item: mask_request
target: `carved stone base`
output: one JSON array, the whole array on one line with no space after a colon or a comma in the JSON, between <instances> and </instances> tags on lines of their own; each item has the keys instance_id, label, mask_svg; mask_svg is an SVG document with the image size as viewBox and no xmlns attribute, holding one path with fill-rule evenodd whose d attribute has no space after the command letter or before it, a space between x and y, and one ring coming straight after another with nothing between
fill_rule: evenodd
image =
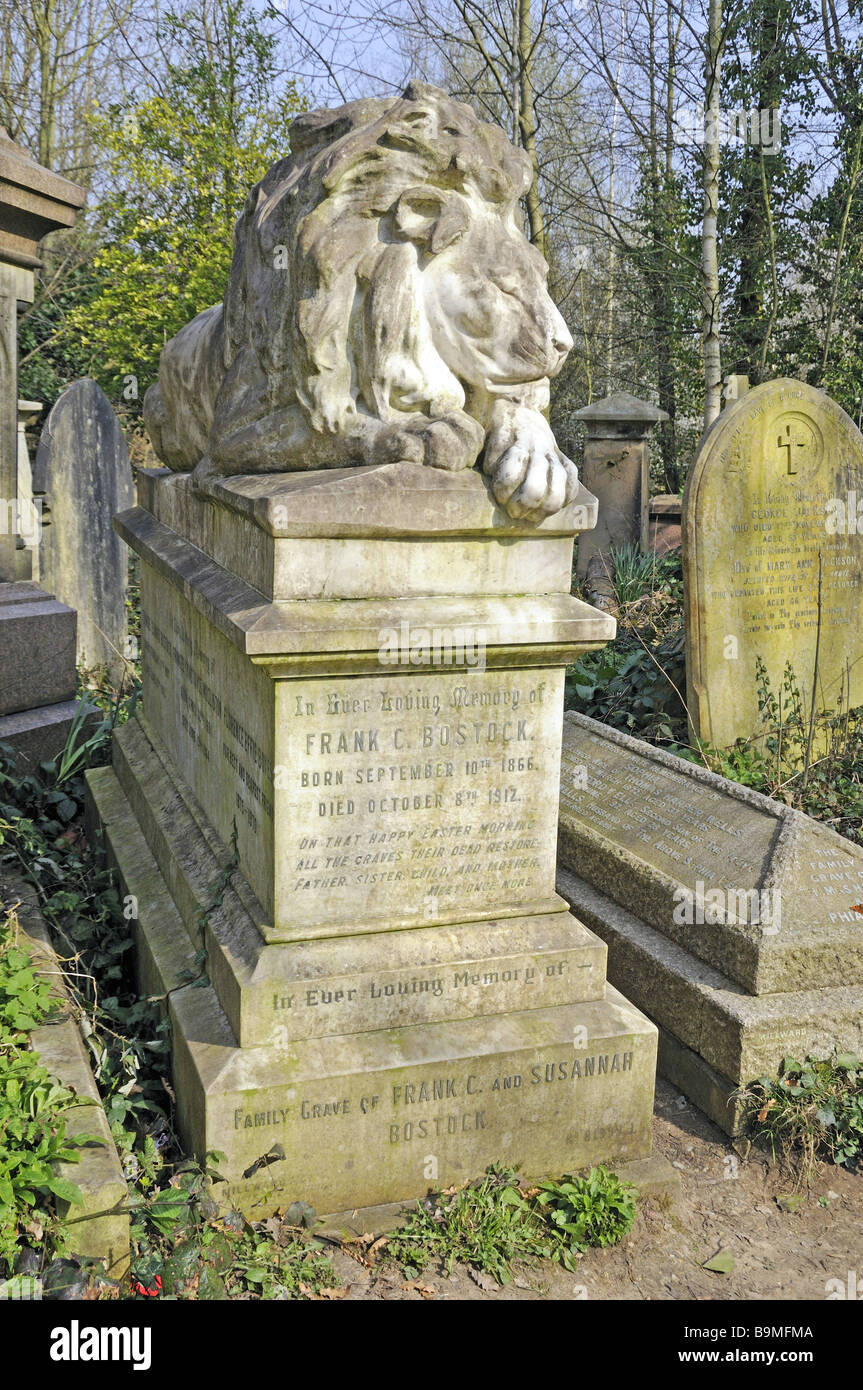
<instances>
[{"instance_id":1,"label":"carved stone base","mask_svg":"<svg viewBox=\"0 0 863 1390\"><path fill-rule=\"evenodd\" d=\"M234 1202L259 1213L298 1197L329 1213L416 1197L434 1184L465 1181L500 1159L536 1175L649 1155L657 1030L605 982L605 948L554 891L564 669L577 653L610 637L614 621L569 596L572 538L594 507L588 494L537 528L514 521L498 508L479 474L448 476L407 466L232 480L202 498L187 479L155 474L141 480L138 508L117 523L141 558L144 710L115 735L113 767L89 776L93 807L126 892L136 899L141 989L168 999L179 1124L191 1151L222 1150Z\"/></svg>"}]
</instances>

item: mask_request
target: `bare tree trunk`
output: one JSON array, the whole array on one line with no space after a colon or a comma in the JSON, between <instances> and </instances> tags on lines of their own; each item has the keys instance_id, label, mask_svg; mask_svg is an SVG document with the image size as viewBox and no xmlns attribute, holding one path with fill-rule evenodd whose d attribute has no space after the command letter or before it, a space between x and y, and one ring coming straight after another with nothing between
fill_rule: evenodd
<instances>
[{"instance_id":1,"label":"bare tree trunk","mask_svg":"<svg viewBox=\"0 0 863 1390\"><path fill-rule=\"evenodd\" d=\"M620 40L618 48L617 67L613 98L613 113L609 137L609 163L607 217L612 225L615 215L615 161L617 130L620 107L618 96L623 58L623 40L625 29L625 0L620 0ZM617 247L613 234L609 237L607 337L605 363L605 391L607 396L612 390L612 372L614 356L615 299L616 291Z\"/></svg>"},{"instance_id":2,"label":"bare tree trunk","mask_svg":"<svg viewBox=\"0 0 863 1390\"><path fill-rule=\"evenodd\" d=\"M531 18L531 0L518 0L518 93L519 105L518 118L522 146L530 158L533 171L533 179L525 199L531 241L545 254L546 244L544 220L539 193L538 163L536 142L537 122L532 74L533 58L533 40Z\"/></svg>"},{"instance_id":3,"label":"bare tree trunk","mask_svg":"<svg viewBox=\"0 0 863 1390\"><path fill-rule=\"evenodd\" d=\"M722 28L722 0L709 0L708 27L705 72L705 113L703 182L704 206L701 241L702 319L702 353L704 384L704 429L708 428L717 417L721 409L722 377L720 343L720 292L718 266L717 230L720 152L720 76L723 41Z\"/></svg>"},{"instance_id":4,"label":"bare tree trunk","mask_svg":"<svg viewBox=\"0 0 863 1390\"><path fill-rule=\"evenodd\" d=\"M842 266L852 205L861 175L861 145L863 145L863 124L857 132L849 175L847 191L841 220L828 308L825 326L821 360L817 379L822 380L827 367L833 333L842 275Z\"/></svg>"}]
</instances>

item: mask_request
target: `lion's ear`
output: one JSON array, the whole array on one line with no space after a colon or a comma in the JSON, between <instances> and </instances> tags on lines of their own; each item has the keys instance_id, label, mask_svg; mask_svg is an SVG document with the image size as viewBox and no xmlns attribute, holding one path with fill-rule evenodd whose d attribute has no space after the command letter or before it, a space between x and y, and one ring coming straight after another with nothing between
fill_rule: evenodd
<instances>
[{"instance_id":1,"label":"lion's ear","mask_svg":"<svg viewBox=\"0 0 863 1390\"><path fill-rule=\"evenodd\" d=\"M401 194L394 208L394 221L397 231L403 236L422 245L433 254L441 252L463 235L469 225L469 215L466 203L458 194L432 188L415 187Z\"/></svg>"}]
</instances>

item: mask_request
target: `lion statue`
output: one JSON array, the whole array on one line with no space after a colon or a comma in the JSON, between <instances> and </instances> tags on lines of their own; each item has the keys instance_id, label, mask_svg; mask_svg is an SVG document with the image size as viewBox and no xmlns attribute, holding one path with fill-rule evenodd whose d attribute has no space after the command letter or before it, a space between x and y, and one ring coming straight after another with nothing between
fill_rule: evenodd
<instances>
[{"instance_id":1,"label":"lion statue","mask_svg":"<svg viewBox=\"0 0 863 1390\"><path fill-rule=\"evenodd\" d=\"M368 99L302 115L290 127L291 155L274 165L249 195L235 230L233 257L225 303L202 312L170 341L161 354L158 383L147 392L143 415L157 454L171 469L194 470L202 488L216 475L325 468L407 461L453 471L474 466L480 454L496 500L513 516L539 520L571 502L579 485L576 468L559 450L546 418L550 378L560 370L573 341L546 288L547 264L521 231L519 203L532 178L529 160L506 136L434 87L412 82L399 99Z\"/></svg>"}]
</instances>

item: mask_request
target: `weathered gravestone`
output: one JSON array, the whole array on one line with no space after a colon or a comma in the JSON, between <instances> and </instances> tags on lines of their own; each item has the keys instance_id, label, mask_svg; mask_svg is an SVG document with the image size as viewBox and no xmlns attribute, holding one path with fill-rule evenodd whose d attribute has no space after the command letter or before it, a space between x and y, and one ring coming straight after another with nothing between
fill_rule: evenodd
<instances>
[{"instance_id":1,"label":"weathered gravestone","mask_svg":"<svg viewBox=\"0 0 863 1390\"><path fill-rule=\"evenodd\" d=\"M863 506L863 437L845 412L823 393L796 380L778 380L754 388L724 410L707 433L686 484L683 525L688 707L695 736L721 748L760 732L755 659L762 658L774 693L780 688L786 663L790 661L809 715L818 653L817 710L863 704L863 528Z\"/></svg>"},{"instance_id":2,"label":"weathered gravestone","mask_svg":"<svg viewBox=\"0 0 863 1390\"><path fill-rule=\"evenodd\" d=\"M559 889L579 918L608 943L608 978L660 1026L660 1069L731 1135L740 1128L741 1105L732 1092L763 1074L775 1074L784 1055L828 1057L835 1048L859 1053L863 1047L863 918L853 910L863 901L863 850L793 809L571 711L565 715L561 775Z\"/></svg>"},{"instance_id":3,"label":"weathered gravestone","mask_svg":"<svg viewBox=\"0 0 863 1390\"><path fill-rule=\"evenodd\" d=\"M625 392L617 392L576 412L575 418L581 420L587 428L582 474L583 483L597 497L599 512L596 527L579 538L577 554L577 574L584 579L594 558L603 555L612 574L611 549L633 544L645 553L649 547L649 509L650 487L648 438L655 423L669 419L666 412Z\"/></svg>"},{"instance_id":4,"label":"weathered gravestone","mask_svg":"<svg viewBox=\"0 0 863 1390\"><path fill-rule=\"evenodd\" d=\"M300 1197L329 1213L419 1196L434 1182L462 1182L502 1156L533 1174L649 1155L656 1029L604 982L605 948L553 891L564 668L579 651L605 643L615 624L569 594L573 535L596 520L595 500L579 485L538 411L537 375L558 368L565 331L539 278L542 268L511 219L530 170L506 139L435 89L412 85L404 96L302 117L292 128L292 160L276 167L239 226L226 314L245 304L251 317L234 341L235 359L213 417L184 415L180 387L205 357L212 372L226 357L206 358L212 315L168 346L150 419L166 454L206 460L196 473L142 473L138 507L117 522L141 559L144 710L117 733L113 767L89 775L91 794L125 890L137 900L142 988L169 998L180 1127L193 1151L222 1150L233 1201L260 1214ZM309 342L282 399L258 394L256 352L274 348L255 315L270 313L277 294L287 333L301 321L328 341L339 322L352 347L364 419L349 409L328 447L311 400L322 388ZM327 230L315 254L330 257L340 226L362 267L365 300L349 279L323 277L301 320L291 316L290 282L256 259L255 244L308 245L317 226ZM482 355L453 319L434 341L422 307L439 294L441 304L469 303L477 332L487 305L497 308ZM289 429L307 430L315 470L232 473L226 430L247 430L247 471L274 450L277 470L301 467ZM493 347L507 394L472 393ZM378 462L322 469L328 451L349 464L380 448ZM491 484L470 466L484 441ZM401 304L407 318L380 320L386 305ZM394 374L392 327L405 329ZM314 279L314 257L302 271L306 302ZM507 306L489 276L507 275Z\"/></svg>"},{"instance_id":5,"label":"weathered gravestone","mask_svg":"<svg viewBox=\"0 0 863 1390\"><path fill-rule=\"evenodd\" d=\"M113 517L134 503L134 491L128 451L120 424L107 397L96 382L86 377L73 383L63 391L50 412L40 438L33 469L34 490L45 495L51 523L44 529L41 556L41 578L49 589L78 612L77 660L86 668L107 665L118 678L124 673L127 641L127 550L113 528Z\"/></svg>"}]
</instances>

